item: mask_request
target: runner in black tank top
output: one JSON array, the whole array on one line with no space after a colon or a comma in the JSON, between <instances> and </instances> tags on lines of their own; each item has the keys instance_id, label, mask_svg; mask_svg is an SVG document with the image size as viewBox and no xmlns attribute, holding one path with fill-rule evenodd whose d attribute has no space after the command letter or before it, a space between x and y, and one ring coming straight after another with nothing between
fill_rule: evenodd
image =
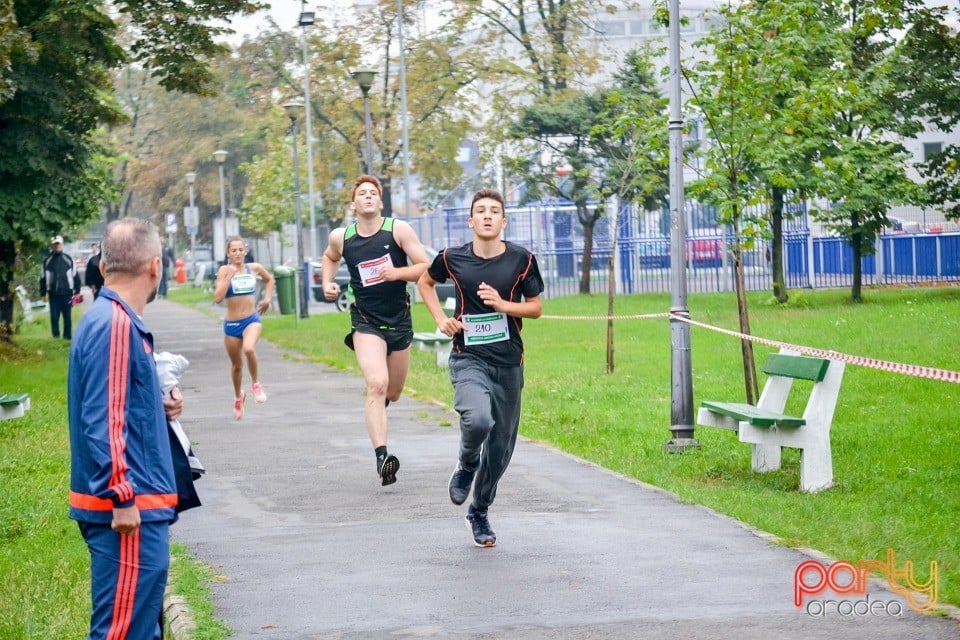
<instances>
[{"instance_id":1,"label":"runner in black tank top","mask_svg":"<svg viewBox=\"0 0 960 640\"><path fill-rule=\"evenodd\" d=\"M406 283L416 281L427 267L427 256L414 230L406 222L382 217L382 187L374 176L361 175L355 182L350 205L358 220L347 228L332 231L322 259L323 291L328 300L336 299L340 292L334 278L341 259L345 259L351 276L351 287L355 299L351 306L351 330L344 341L355 353L366 384L365 422L376 457L376 468L382 485L394 484L400 461L387 450L387 428L386 405L400 398L408 370L413 332Z\"/></svg>"},{"instance_id":2,"label":"runner in black tank top","mask_svg":"<svg viewBox=\"0 0 960 640\"><path fill-rule=\"evenodd\" d=\"M487 512L496 495L498 484L511 459L519 427L523 370L522 318L536 319L543 312L540 298L544 285L535 256L523 247L501 240L500 236L506 222L502 196L497 191L483 190L474 195L468 224L473 229L474 241L462 246L442 251L419 281L418 288L440 331L454 339L449 365L451 381L455 389L454 407L460 416L460 437L459 458L448 484L449 495L453 504L462 505L473 491L473 500L467 512L466 523L476 546L493 547L497 539L488 522ZM455 316L448 319L440 305L435 286L450 279L457 285Z\"/></svg>"},{"instance_id":3,"label":"runner in black tank top","mask_svg":"<svg viewBox=\"0 0 960 640\"><path fill-rule=\"evenodd\" d=\"M378 267L391 263L394 267L407 265L407 255L397 243L393 234L395 219L384 218L379 230L370 237L358 235L356 222L345 229L342 254L350 274L350 286L354 300L350 308L352 325L365 324L386 332L410 333L387 351L399 350L408 347L412 338L412 327L407 282L403 280L388 282L381 279L377 273ZM352 348L352 333L348 345Z\"/></svg>"}]
</instances>

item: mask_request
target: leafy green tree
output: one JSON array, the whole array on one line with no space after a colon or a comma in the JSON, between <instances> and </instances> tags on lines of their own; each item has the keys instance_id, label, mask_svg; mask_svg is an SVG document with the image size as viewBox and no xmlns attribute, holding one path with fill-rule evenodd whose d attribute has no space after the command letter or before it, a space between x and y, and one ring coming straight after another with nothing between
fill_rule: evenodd
<instances>
[{"instance_id":1,"label":"leafy green tree","mask_svg":"<svg viewBox=\"0 0 960 640\"><path fill-rule=\"evenodd\" d=\"M396 1L382 0L362 30L337 18L337 6L318 6L319 14L326 16L323 29L308 29L312 129L314 140L314 182L320 206L318 215L336 225L343 219L354 177L364 171L365 116L361 90L351 74L374 55L377 73L370 94L374 171L384 184L385 214L393 211L394 181L403 174L401 97L397 45ZM404 3L405 56L410 157L426 199L446 191L458 181L461 170L455 159L459 147L472 128L472 113L464 90L483 73L482 60L471 57L461 46L461 35L450 23L429 34L418 33L410 6L418 3L409 0ZM252 85L271 88L282 97L303 96L302 51L293 35L276 30L261 35L240 47L239 59L248 60ZM248 195L254 197L262 185L251 183ZM271 162L269 155L260 154L257 162Z\"/></svg>"},{"instance_id":2,"label":"leafy green tree","mask_svg":"<svg viewBox=\"0 0 960 640\"><path fill-rule=\"evenodd\" d=\"M902 40L903 48L912 53L897 66L897 83L903 90L899 97L906 101L902 108L942 131L954 130L960 123L960 84L955 81L960 65L960 32L950 25L942 13L932 12L916 15L914 27L905 33ZM924 205L943 211L948 219L960 220L960 145L949 145L922 163L918 168L925 179Z\"/></svg>"},{"instance_id":3,"label":"leafy green tree","mask_svg":"<svg viewBox=\"0 0 960 640\"><path fill-rule=\"evenodd\" d=\"M544 2L537 0L454 0L455 22L462 29L475 34L472 47L475 56L482 56L499 79L498 89L485 96L487 125L482 132L485 146L507 156L496 159L509 167L524 183L526 200L544 196L568 198L575 203L577 219L584 228L584 245L581 264L580 292L589 292L593 228L603 212L601 207L588 207L586 202L598 200L603 176L589 143L590 117L599 110L597 98L577 89L586 85L599 67L600 60L585 47L597 16L614 10L599 0L568 0L561 2Z\"/></svg>"},{"instance_id":4,"label":"leafy green tree","mask_svg":"<svg viewBox=\"0 0 960 640\"><path fill-rule=\"evenodd\" d=\"M224 55L211 61L210 70L219 91L214 95L202 96L165 91L156 80L134 67L124 69L116 81L119 100L130 117L124 124L111 130L112 139L122 158L117 170L117 177L124 193L116 209L117 215L136 215L142 217L158 217L164 212L179 212L188 200L188 188L184 176L187 171L196 172L195 201L199 211L199 240L206 243L213 238L213 226L220 216L219 169L211 154L219 147L228 151L224 169L226 208L234 211L242 206L248 176L237 168L265 153L271 116L276 110L273 97L263 95L250 79L247 67L238 56Z\"/></svg>"},{"instance_id":5,"label":"leafy green tree","mask_svg":"<svg viewBox=\"0 0 960 640\"><path fill-rule=\"evenodd\" d=\"M844 21L843 37L845 46L838 50L832 65L837 76L833 97L839 102L836 115L822 127L822 136L827 142L815 159L816 194L832 202L830 209L817 212L817 216L850 244L853 252L853 283L850 297L855 303L862 300L862 256L874 253L874 237L888 224L887 211L894 204L923 203L923 191L908 176L909 154L899 139L917 134L927 125L925 119L940 110L938 92L945 83L954 83L958 69L941 68L929 62L940 54L928 46L916 46L920 42L934 42L955 48L940 26L944 10L928 8L919 0L852 0L835 4ZM921 63L930 71L924 74L915 73ZM947 59L957 60L955 52L948 54Z\"/></svg>"},{"instance_id":6,"label":"leafy green tree","mask_svg":"<svg viewBox=\"0 0 960 640\"><path fill-rule=\"evenodd\" d=\"M109 72L129 57L149 68L166 87L190 91L208 91L205 57L221 48L213 39L227 28L207 26L206 21L254 10L258 5L240 0L141 0L108 4L93 0L76 0L66 3L53 0L17 0L0 4L0 118L0 339L10 339L13 331L12 285L18 254L35 257L53 233L69 236L95 218L104 202L116 197L111 174L112 154L95 135L100 126L119 123L125 115L113 97ZM117 25L107 11L112 8L117 14L129 16L136 34L126 50L118 38Z\"/></svg>"},{"instance_id":7,"label":"leafy green tree","mask_svg":"<svg viewBox=\"0 0 960 640\"><path fill-rule=\"evenodd\" d=\"M589 32L593 18L603 13L612 13L613 9L599 0L566 0L558 2L545 2L541 0L453 0L454 10L458 17L456 21L460 29L480 28L477 46L488 57L503 56L500 67L504 69L513 68L513 73L522 79L523 88L534 91L537 96L552 96L577 86L579 81L597 71L600 62L584 48L582 36ZM516 46L521 53L519 60L509 51ZM509 46L504 51L503 42Z\"/></svg>"},{"instance_id":8,"label":"leafy green tree","mask_svg":"<svg viewBox=\"0 0 960 640\"><path fill-rule=\"evenodd\" d=\"M634 203L644 210L656 209L663 203L669 191L669 143L666 123L668 116L668 100L661 92L651 59L653 51L636 49L627 53L622 65L613 76L611 88L597 90L600 110L596 115L590 132L591 143L605 160L605 168L600 198L615 195L624 203Z\"/></svg>"},{"instance_id":9,"label":"leafy green tree","mask_svg":"<svg viewBox=\"0 0 960 640\"><path fill-rule=\"evenodd\" d=\"M646 211L662 203L669 189L668 131L664 126L667 116L667 99L659 92L648 53L635 50L628 53L623 66L614 76L615 88L599 91L601 106L590 132L592 143L606 159L606 168L601 190L601 200L606 201L612 196L620 209L632 202ZM615 367L614 351L614 301L616 293L616 261L611 257L608 269L607 372L612 373ZM622 215L618 210L614 215L612 236L615 247L619 236L619 226Z\"/></svg>"},{"instance_id":10,"label":"leafy green tree","mask_svg":"<svg viewBox=\"0 0 960 640\"><path fill-rule=\"evenodd\" d=\"M782 180L783 172L778 170L788 155L787 136L781 135L791 118L779 84L791 78L792 57L779 45L782 32L770 26L772 15L779 13L781 26L800 19L791 9L808 4L801 1L786 7L773 1L719 6L720 25L698 44L710 53L688 73L694 97L689 103L701 113L710 133L710 142L702 151L707 175L689 185L692 195L717 207L718 223L732 226L734 241L728 252L732 259L741 333L750 334L750 320L744 279L741 238L750 237L767 229L767 220L752 207L764 200L766 185L772 180ZM741 340L746 401L754 403L759 394L752 342Z\"/></svg>"},{"instance_id":11,"label":"leafy green tree","mask_svg":"<svg viewBox=\"0 0 960 640\"><path fill-rule=\"evenodd\" d=\"M574 204L576 216L584 231L584 236L579 293L590 293L593 240L595 224L602 214L602 206L590 204L599 202L604 160L591 144L591 132L601 104L596 95L568 92L566 99L553 99L546 97L523 109L509 131L515 140L526 145L527 154L510 159L507 163L514 175L520 176L526 188L524 199L530 201L546 198L567 199Z\"/></svg>"},{"instance_id":12,"label":"leafy green tree","mask_svg":"<svg viewBox=\"0 0 960 640\"><path fill-rule=\"evenodd\" d=\"M255 235L262 236L281 231L283 224L292 221L296 205L293 199L294 187L292 151L290 137L290 122L278 107L272 117L267 142L268 146L264 156L255 156L251 162L240 165L239 171L247 175L248 188L239 215L244 228ZM306 162L299 162L300 185L306 185Z\"/></svg>"},{"instance_id":13,"label":"leafy green tree","mask_svg":"<svg viewBox=\"0 0 960 640\"><path fill-rule=\"evenodd\" d=\"M594 226L603 214L603 205L591 206L592 201L602 203L612 195L617 195L621 202L635 202L649 208L662 200L667 188L666 100L659 94L648 53L634 50L626 59L623 67L613 78L618 86L587 93L566 92L565 97L544 97L522 110L510 129L513 138L527 145L528 154L510 160L509 165L515 174L523 177L527 201L547 197L568 199L574 203L577 218L584 230L584 244L581 264L580 293L590 293Z\"/></svg>"}]
</instances>

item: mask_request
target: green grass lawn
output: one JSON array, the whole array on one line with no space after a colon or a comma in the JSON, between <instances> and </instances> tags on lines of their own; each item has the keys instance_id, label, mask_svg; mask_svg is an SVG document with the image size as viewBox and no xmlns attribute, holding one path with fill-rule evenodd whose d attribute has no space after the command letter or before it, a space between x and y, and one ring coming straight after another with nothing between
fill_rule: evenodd
<instances>
[{"instance_id":1,"label":"green grass lawn","mask_svg":"<svg viewBox=\"0 0 960 640\"><path fill-rule=\"evenodd\" d=\"M940 600L960 606L960 437L956 417L960 386L847 365L832 432L835 488L813 495L799 493L797 452L785 452L783 471L760 475L750 471L750 449L731 432L704 428L695 432L703 448L683 454L666 454L662 446L670 437L670 333L667 319L619 320L615 327L615 372L605 373L605 322L542 319L524 323L527 358L522 435L554 446L618 472L672 491L685 501L699 503L782 537L788 544L815 548L841 560L883 559L888 548L894 549L899 563L912 560L922 580L932 560L940 565ZM89 602L86 551L75 524L67 519L68 453L65 389L67 351L64 343L51 340L43 319L25 327L17 339L20 349L0 351L0 388L31 393L33 408L25 417L1 423L0 448L0 640L79 638L85 634ZM884 360L960 370L955 339L960 331L960 288L866 290L864 304L848 304L848 291L794 292L787 308L769 303L766 294L750 295L752 334L771 339ZM341 343L349 321L346 314L323 314L305 319L271 314L265 317L264 338L314 360L356 372L355 358ZM693 326L691 335L694 405L705 399L740 401L744 396L738 339ZM414 350L407 394L451 406L453 396L446 371L436 367L433 353ZM727 329L737 329L734 295L690 295L691 318ZM577 296L544 302L546 315L599 316L606 313L605 296ZM202 613L210 572L178 550L177 571L188 573L175 584L188 592ZM669 295L651 294L617 299L617 315L661 313L670 307ZM189 287L171 290L171 300L210 309L210 295ZM206 612L201 627L204 638L223 638L225 632ZM422 304L413 305L416 330L434 329ZM758 366L771 348L756 345Z\"/></svg>"},{"instance_id":2,"label":"green grass lawn","mask_svg":"<svg viewBox=\"0 0 960 640\"><path fill-rule=\"evenodd\" d=\"M0 343L0 392L29 392L32 406L22 417L0 423L0 640L75 640L87 636L90 605L89 556L76 523L68 518L69 466L69 440L66 401L66 383L69 343L51 338L47 315L19 328L14 348ZM212 616L209 584L210 568L193 561L182 546L174 545L171 581L179 594L185 595L198 621L197 640L217 640L227 637L229 631Z\"/></svg>"}]
</instances>

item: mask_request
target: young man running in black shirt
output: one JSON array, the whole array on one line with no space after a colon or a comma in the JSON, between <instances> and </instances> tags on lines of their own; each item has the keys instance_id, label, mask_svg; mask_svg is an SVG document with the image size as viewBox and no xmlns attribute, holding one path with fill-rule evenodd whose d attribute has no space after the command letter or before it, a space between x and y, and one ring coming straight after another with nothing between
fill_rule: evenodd
<instances>
[{"instance_id":1,"label":"young man running in black shirt","mask_svg":"<svg viewBox=\"0 0 960 640\"><path fill-rule=\"evenodd\" d=\"M350 273L350 287L355 298L350 308L352 327L344 342L354 350L367 387L365 410L366 427L376 454L376 467L383 486L394 483L400 466L397 457L388 453L386 405L400 398L408 371L413 333L407 282L416 282L428 265L427 255L412 227L405 222L382 216L382 189L377 177L362 175L356 179L351 202L357 221L348 227L332 231L322 261L322 285L326 300L335 300L341 291L334 280L341 258L345 260Z\"/></svg>"},{"instance_id":2,"label":"young man running in black shirt","mask_svg":"<svg viewBox=\"0 0 960 640\"><path fill-rule=\"evenodd\" d=\"M487 512L495 497L498 483L511 459L519 428L524 354L521 333L523 318L537 319L542 313L541 295L544 285L535 256L523 247L501 240L501 233L506 225L503 197L497 191L481 190L474 195L468 222L475 236L472 242L442 251L419 280L418 288L440 331L454 339L449 365L451 381L455 389L454 407L460 416L460 436L459 459L449 482L449 494L453 504L462 505L473 489L473 499L465 517L476 546L493 547L497 539L488 522ZM434 286L452 279L457 290L455 316L448 319L441 306Z\"/></svg>"}]
</instances>

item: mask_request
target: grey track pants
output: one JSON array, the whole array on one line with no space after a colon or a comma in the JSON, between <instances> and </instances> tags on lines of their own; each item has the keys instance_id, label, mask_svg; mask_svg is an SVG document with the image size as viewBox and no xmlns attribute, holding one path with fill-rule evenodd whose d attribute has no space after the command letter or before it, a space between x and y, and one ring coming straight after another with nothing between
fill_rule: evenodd
<instances>
[{"instance_id":1,"label":"grey track pants","mask_svg":"<svg viewBox=\"0 0 960 640\"><path fill-rule=\"evenodd\" d=\"M523 366L501 367L492 365L466 354L455 354L449 361L450 378L455 390L454 409L460 414L460 463L466 470L476 470L473 488L472 511L484 513L494 501L498 483L508 466L515 447L521 411L521 394L524 382Z\"/></svg>"}]
</instances>

